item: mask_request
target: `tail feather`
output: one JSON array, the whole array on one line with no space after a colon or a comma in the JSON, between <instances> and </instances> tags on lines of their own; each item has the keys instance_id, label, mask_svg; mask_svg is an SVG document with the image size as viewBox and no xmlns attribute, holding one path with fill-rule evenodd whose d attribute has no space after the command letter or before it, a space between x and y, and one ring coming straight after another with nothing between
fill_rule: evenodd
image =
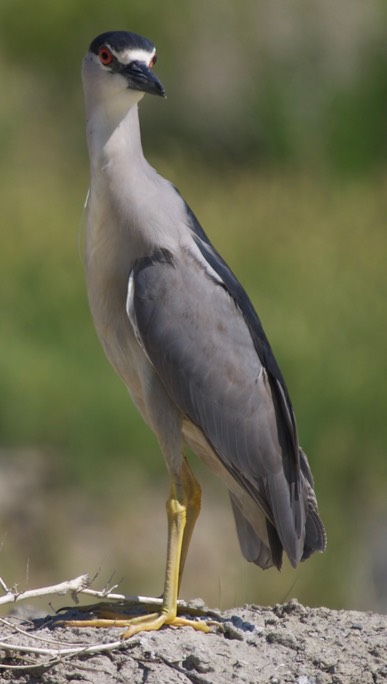
<instances>
[{"instance_id":1,"label":"tail feather","mask_svg":"<svg viewBox=\"0 0 387 684\"><path fill-rule=\"evenodd\" d=\"M240 546L242 553L247 560L256 564L264 570L274 565L280 570L282 563L282 557L285 543L287 554L294 568L300 560L304 561L317 551L324 552L327 543L325 528L319 516L317 500L313 488L313 479L306 455L300 447L300 471L299 490L301 499L299 503L302 507L302 530L297 523L296 513L298 509L292 510L294 531L292 536L282 523L280 529L281 537L275 525L288 518L286 511L282 511L282 517L277 515L281 520L270 520L257 503L257 516L265 517L266 527L266 535L262 531L265 541L261 539L250 522L241 511L242 507L234 493L229 492ZM292 554L292 546L296 544L296 549ZM274 494L271 493L271 503L273 503ZM288 520L290 531L292 526Z\"/></svg>"},{"instance_id":2,"label":"tail feather","mask_svg":"<svg viewBox=\"0 0 387 684\"><path fill-rule=\"evenodd\" d=\"M229 493L233 512L241 551L246 560L256 564L263 569L267 569L273 565L273 561L270 549L266 546L258 536L251 525L241 512L236 498L230 491ZM282 554L282 547L280 546L281 556Z\"/></svg>"}]
</instances>

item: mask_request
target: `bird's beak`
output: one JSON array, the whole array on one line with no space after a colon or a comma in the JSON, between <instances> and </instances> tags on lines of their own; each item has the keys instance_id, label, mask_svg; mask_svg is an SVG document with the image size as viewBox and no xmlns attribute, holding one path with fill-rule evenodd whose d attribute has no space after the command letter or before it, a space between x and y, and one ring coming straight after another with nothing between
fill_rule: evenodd
<instances>
[{"instance_id":1,"label":"bird's beak","mask_svg":"<svg viewBox=\"0 0 387 684\"><path fill-rule=\"evenodd\" d=\"M122 69L121 73L124 75L128 82L128 87L132 89L146 93L165 97L166 95L164 87L149 67L144 63L140 61L133 61Z\"/></svg>"}]
</instances>

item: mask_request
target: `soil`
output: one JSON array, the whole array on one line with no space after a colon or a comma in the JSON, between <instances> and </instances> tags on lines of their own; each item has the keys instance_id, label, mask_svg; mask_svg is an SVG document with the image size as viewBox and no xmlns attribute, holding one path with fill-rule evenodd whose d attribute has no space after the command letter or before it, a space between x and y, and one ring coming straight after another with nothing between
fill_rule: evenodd
<instances>
[{"instance_id":1,"label":"soil","mask_svg":"<svg viewBox=\"0 0 387 684\"><path fill-rule=\"evenodd\" d=\"M387 616L372 613L304 607L294 599L285 604L272 607L247 606L217 614L220 625L207 634L188 628L164 628L157 632L139 634L125 641L119 639L123 629L65 628L59 624L57 617L27 619L13 615L0 624L0 641L10 645L0 651L0 682L20 684L190 684L266 683L272 684L387 684ZM101 645L109 642L117 642L113 650L69 656L55 653L55 649L78 645ZM21 650L25 646L54 649L54 654L28 653Z\"/></svg>"}]
</instances>

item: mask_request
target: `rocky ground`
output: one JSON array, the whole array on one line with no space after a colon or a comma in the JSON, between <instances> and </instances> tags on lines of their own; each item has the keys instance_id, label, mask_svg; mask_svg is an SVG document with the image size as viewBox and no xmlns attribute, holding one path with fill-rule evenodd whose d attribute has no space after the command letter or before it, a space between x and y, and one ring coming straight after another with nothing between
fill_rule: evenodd
<instances>
[{"instance_id":1,"label":"rocky ground","mask_svg":"<svg viewBox=\"0 0 387 684\"><path fill-rule=\"evenodd\" d=\"M387 616L353 611L336 611L324 608L307 608L293 600L288 603L270 608L251 606L219 613L220 626L207 634L187 628L166 628L154 633L142 633L126 641L119 640L123 629L63 628L56 617L27 619L14 615L0 622L0 682L20 684L177 684L254 683L281 684L287 682L299 684L387 684Z\"/></svg>"}]
</instances>

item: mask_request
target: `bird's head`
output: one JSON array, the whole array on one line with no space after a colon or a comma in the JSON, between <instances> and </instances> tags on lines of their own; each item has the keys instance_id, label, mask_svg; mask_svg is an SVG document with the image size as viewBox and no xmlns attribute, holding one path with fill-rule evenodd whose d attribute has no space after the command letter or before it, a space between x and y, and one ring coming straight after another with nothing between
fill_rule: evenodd
<instances>
[{"instance_id":1,"label":"bird's head","mask_svg":"<svg viewBox=\"0 0 387 684\"><path fill-rule=\"evenodd\" d=\"M123 31L114 31L101 34L93 40L83 61L82 74L87 109L94 112L98 108L102 107L107 114L122 116L147 93L161 96L165 96L164 88L152 70L157 58L155 46L147 39L136 34Z\"/></svg>"}]
</instances>

